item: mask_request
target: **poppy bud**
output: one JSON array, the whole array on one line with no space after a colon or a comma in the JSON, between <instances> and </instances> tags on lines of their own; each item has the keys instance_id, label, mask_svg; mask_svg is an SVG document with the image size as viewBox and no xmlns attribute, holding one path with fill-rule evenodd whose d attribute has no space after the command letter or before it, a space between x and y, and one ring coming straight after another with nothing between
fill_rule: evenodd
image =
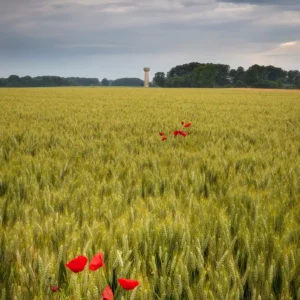
<instances>
[{"instance_id":1,"label":"poppy bud","mask_svg":"<svg viewBox=\"0 0 300 300\"><path fill-rule=\"evenodd\" d=\"M58 292L59 288L58 286L53 285L51 286L50 287L51 291L54 292Z\"/></svg>"}]
</instances>

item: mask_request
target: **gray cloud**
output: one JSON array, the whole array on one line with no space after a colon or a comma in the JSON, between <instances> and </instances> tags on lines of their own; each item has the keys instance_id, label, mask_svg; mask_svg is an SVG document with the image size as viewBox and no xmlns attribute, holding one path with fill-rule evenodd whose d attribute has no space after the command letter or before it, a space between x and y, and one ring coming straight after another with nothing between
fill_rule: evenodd
<instances>
[{"instance_id":1,"label":"gray cloud","mask_svg":"<svg viewBox=\"0 0 300 300\"><path fill-rule=\"evenodd\" d=\"M223 2L236 3L243 4L248 3L246 4L264 5L280 5L284 6L293 5L299 5L299 0L219 0L217 1Z\"/></svg>"},{"instance_id":2,"label":"gray cloud","mask_svg":"<svg viewBox=\"0 0 300 300\"><path fill-rule=\"evenodd\" d=\"M287 7L293 5L291 6L296 6L300 5L299 0L218 0L219 2L223 2L239 4L244 4L263 5L272 5L270 6L278 5Z\"/></svg>"},{"instance_id":3,"label":"gray cloud","mask_svg":"<svg viewBox=\"0 0 300 300\"><path fill-rule=\"evenodd\" d=\"M268 9L271 9L270 13L272 14L275 10L282 11L300 11L300 1L298 0L216 0L221 3L236 4L253 5L263 7L268 7Z\"/></svg>"},{"instance_id":4,"label":"gray cloud","mask_svg":"<svg viewBox=\"0 0 300 300\"><path fill-rule=\"evenodd\" d=\"M142 76L143 64L152 66L152 71L167 71L174 65L194 60L229 63L234 67L241 65L248 66L253 63L269 63L268 57L277 56L276 65L286 68L300 68L300 57L292 46L276 50L283 43L300 40L300 10L295 9L297 2L292 0L288 1L228 0L154 0L150 1L142 0L137 1L131 0L65 0L64 2L56 0L29 0L25 2L16 0L0 0L0 77L15 73L26 75L48 74L101 77L132 76ZM293 53L293 62L289 57Z\"/></svg>"}]
</instances>

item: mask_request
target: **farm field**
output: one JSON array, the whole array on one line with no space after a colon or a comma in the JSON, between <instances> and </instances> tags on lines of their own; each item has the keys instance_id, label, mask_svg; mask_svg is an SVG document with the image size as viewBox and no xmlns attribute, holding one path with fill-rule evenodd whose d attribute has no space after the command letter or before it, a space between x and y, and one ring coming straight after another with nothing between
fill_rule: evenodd
<instances>
[{"instance_id":1,"label":"farm field","mask_svg":"<svg viewBox=\"0 0 300 300\"><path fill-rule=\"evenodd\" d=\"M282 91L215 89L76 88L29 88L25 89L0 89L0 299L101 299L103 289L108 285L112 287L116 299L175 299L300 299L300 91ZM90 258L103 251L105 266L94 272L88 270L88 265L81 273L73 273L64 265L80 254ZM131 291L125 291L115 281L121 277L139 280L139 286ZM173 131L184 129L180 121L191 122L188 136L173 136ZM161 142L160 131L165 133L167 140ZM53 285L61 288L55 293L49 288Z\"/></svg>"}]
</instances>

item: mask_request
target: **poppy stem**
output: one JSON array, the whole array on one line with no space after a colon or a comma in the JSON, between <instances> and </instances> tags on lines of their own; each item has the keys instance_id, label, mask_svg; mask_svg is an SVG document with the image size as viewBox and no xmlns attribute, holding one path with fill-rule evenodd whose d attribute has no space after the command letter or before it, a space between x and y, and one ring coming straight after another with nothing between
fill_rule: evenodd
<instances>
[{"instance_id":1,"label":"poppy stem","mask_svg":"<svg viewBox=\"0 0 300 300\"><path fill-rule=\"evenodd\" d=\"M118 296L120 290L120 286L118 285L116 289L114 294L116 299L119 299L115 296Z\"/></svg>"}]
</instances>

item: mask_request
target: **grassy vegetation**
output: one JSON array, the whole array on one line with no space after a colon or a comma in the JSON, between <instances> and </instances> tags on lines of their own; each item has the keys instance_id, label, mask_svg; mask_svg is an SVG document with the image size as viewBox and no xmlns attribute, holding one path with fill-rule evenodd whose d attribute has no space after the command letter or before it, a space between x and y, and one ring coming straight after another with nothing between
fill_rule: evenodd
<instances>
[{"instance_id":1,"label":"grassy vegetation","mask_svg":"<svg viewBox=\"0 0 300 300\"><path fill-rule=\"evenodd\" d=\"M137 279L141 285L132 292L115 291L116 299L296 299L300 296L300 92L249 90L195 89L47 88L41 89L0 89L0 299L99 299L103 288L114 281L116 276ZM78 255L86 255L89 259L99 251L104 252L105 267L95 272L84 271L76 275L63 268L64 264ZM189 136L173 138L172 131L181 128L181 120L192 122ZM59 294L50 291L50 283L64 287ZM162 143L158 131L163 131L168 139Z\"/></svg>"}]
</instances>

